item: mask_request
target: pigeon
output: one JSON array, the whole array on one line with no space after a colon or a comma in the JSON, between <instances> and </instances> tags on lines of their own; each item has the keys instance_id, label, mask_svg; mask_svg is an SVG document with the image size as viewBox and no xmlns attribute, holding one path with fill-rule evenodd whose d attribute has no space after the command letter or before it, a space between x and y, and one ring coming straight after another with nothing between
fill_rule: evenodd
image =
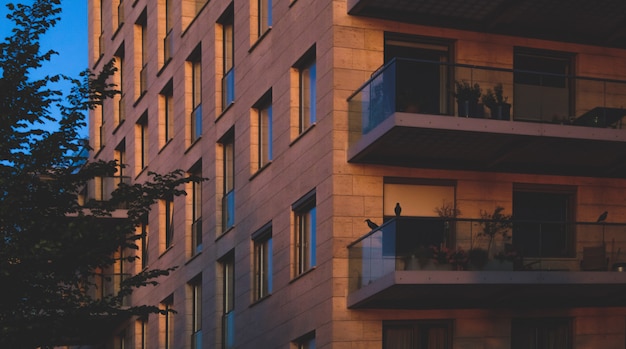
<instances>
[{"instance_id":1,"label":"pigeon","mask_svg":"<svg viewBox=\"0 0 626 349\"><path fill-rule=\"evenodd\" d=\"M366 219L365 222L367 222L368 227L373 230L378 228L379 226L375 223L369 219Z\"/></svg>"},{"instance_id":2,"label":"pigeon","mask_svg":"<svg viewBox=\"0 0 626 349\"><path fill-rule=\"evenodd\" d=\"M603 212L599 217L598 216L597 222L602 222L606 220L608 213L608 211Z\"/></svg>"},{"instance_id":3,"label":"pigeon","mask_svg":"<svg viewBox=\"0 0 626 349\"><path fill-rule=\"evenodd\" d=\"M402 209L399 203L396 203L396 205L394 209L395 214L398 218L401 214Z\"/></svg>"}]
</instances>

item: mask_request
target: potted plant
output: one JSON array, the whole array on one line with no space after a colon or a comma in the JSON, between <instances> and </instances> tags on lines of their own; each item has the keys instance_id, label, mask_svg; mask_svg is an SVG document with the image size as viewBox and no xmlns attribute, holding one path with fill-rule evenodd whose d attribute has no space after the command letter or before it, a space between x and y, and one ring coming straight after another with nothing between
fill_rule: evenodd
<instances>
[{"instance_id":1,"label":"potted plant","mask_svg":"<svg viewBox=\"0 0 626 349\"><path fill-rule=\"evenodd\" d=\"M498 237L503 243L512 237L507 234L512 225L511 219L512 217L503 213L504 208L498 205L491 214L481 210L481 219L480 223L482 231L477 234L478 237L487 238L487 252L489 256L496 240Z\"/></svg>"},{"instance_id":2,"label":"potted plant","mask_svg":"<svg viewBox=\"0 0 626 349\"><path fill-rule=\"evenodd\" d=\"M508 97L503 95L503 87L502 83L499 83L494 86L493 90L491 89L487 89L486 93L482 95L481 101L484 105L490 109L491 117L492 119L505 120L510 120L510 112L511 104L507 103Z\"/></svg>"},{"instance_id":3,"label":"potted plant","mask_svg":"<svg viewBox=\"0 0 626 349\"><path fill-rule=\"evenodd\" d=\"M479 247L474 248L470 249L468 254L469 262L474 270L482 270L485 266L489 260L488 251L484 249Z\"/></svg>"},{"instance_id":4,"label":"potted plant","mask_svg":"<svg viewBox=\"0 0 626 349\"><path fill-rule=\"evenodd\" d=\"M455 89L454 96L457 100L458 112L458 116L473 117L482 117L482 114L478 104L482 91L478 83L474 83L473 85L465 80L455 81Z\"/></svg>"}]
</instances>

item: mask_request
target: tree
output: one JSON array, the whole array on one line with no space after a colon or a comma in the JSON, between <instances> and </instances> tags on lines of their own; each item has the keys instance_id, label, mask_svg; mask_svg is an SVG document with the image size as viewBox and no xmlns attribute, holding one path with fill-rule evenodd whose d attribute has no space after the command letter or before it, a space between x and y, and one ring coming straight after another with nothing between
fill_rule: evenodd
<instances>
[{"instance_id":1,"label":"tree","mask_svg":"<svg viewBox=\"0 0 626 349\"><path fill-rule=\"evenodd\" d=\"M7 17L14 25L11 36L0 42L0 200L0 283L2 290L0 301L0 348L28 348L89 343L97 340L96 333L104 333L122 319L158 312L158 307L151 305L123 307L123 300L137 288L156 284L158 278L168 275L173 269L144 271L124 279L115 293L99 297L94 297L97 278L109 276L105 273L118 261L132 262L136 260L137 241L142 238L137 229L157 199L185 193L178 188L185 183L202 179L185 177L180 170L163 175L151 174L151 180L141 184L121 185L113 193L111 199L80 205L77 194L93 179L115 175L117 163L103 161L88 163L76 156L84 145L78 131L86 125L85 113L118 92L107 81L115 69L111 63L98 75L87 71L77 79L56 75L34 80L32 73L57 52L40 52L39 38L59 20L60 0L35 0L32 5L7 5L11 13ZM62 79L69 79L74 87L66 97L53 85ZM123 203L127 208L127 218L112 218L112 214ZM58 130L45 130L43 123L56 123ZM59 116L52 115L51 108L58 105ZM121 255L115 252L130 251Z\"/></svg>"}]
</instances>

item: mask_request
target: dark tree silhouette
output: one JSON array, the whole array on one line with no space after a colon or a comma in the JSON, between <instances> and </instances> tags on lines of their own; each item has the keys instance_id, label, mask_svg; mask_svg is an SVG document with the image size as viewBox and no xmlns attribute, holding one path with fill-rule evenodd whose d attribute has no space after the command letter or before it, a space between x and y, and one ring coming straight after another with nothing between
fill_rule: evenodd
<instances>
[{"instance_id":1,"label":"dark tree silhouette","mask_svg":"<svg viewBox=\"0 0 626 349\"><path fill-rule=\"evenodd\" d=\"M117 262L131 263L136 260L137 241L143 237L135 231L158 198L184 194L179 188L182 184L202 179L184 177L182 170L162 175L152 174L151 180L143 184L120 185L109 200L80 205L77 194L93 179L115 175L116 162L87 163L76 156L84 145L78 133L85 125L86 112L117 93L107 81L114 70L111 63L99 74L84 72L77 80L56 74L35 80L31 74L56 53L52 51L40 52L39 38L60 19L60 0L35 0L32 5L7 5L10 13L7 17L13 24L12 34L0 43L0 283L2 290L0 301L0 348L30 348L77 344L89 344L121 320L133 316L142 316L160 311L155 305L124 307L122 302L135 288L155 285L157 280L175 270L146 270L123 279L115 292L96 297L98 279L108 277L104 272ZM55 89L55 82L68 78L75 86L67 96ZM111 218L112 214L124 202L126 209L124 218ZM45 130L44 123L54 123L56 130ZM56 104L59 110L55 116L51 110ZM120 257L119 250L127 251Z\"/></svg>"}]
</instances>

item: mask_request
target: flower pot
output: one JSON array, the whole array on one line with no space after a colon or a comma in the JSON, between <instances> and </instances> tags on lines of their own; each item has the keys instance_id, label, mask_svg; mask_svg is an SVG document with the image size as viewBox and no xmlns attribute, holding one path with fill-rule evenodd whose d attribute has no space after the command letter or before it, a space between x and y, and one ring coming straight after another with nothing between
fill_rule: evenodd
<instances>
[{"instance_id":1,"label":"flower pot","mask_svg":"<svg viewBox=\"0 0 626 349\"><path fill-rule=\"evenodd\" d=\"M492 107L490 107L491 118L493 119L502 120L510 120L510 114L511 104L507 103L503 103L503 104L496 105Z\"/></svg>"},{"instance_id":2,"label":"flower pot","mask_svg":"<svg viewBox=\"0 0 626 349\"><path fill-rule=\"evenodd\" d=\"M463 117L469 117L476 118L483 117L483 113L480 112L479 104L477 100L457 100L458 116Z\"/></svg>"}]
</instances>

